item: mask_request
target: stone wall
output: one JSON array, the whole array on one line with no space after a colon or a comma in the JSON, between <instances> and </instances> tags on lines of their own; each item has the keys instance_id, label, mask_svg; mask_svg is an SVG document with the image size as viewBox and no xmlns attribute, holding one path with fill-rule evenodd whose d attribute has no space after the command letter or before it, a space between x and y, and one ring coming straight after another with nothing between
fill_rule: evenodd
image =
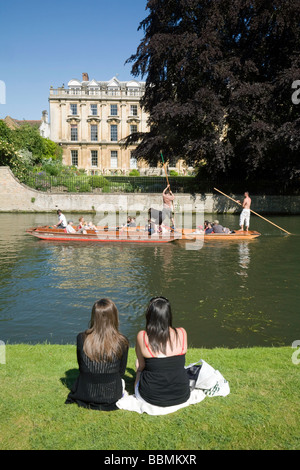
<instances>
[{"instance_id":1,"label":"stone wall","mask_svg":"<svg viewBox=\"0 0 300 470\"><path fill-rule=\"evenodd\" d=\"M71 193L59 194L42 192L29 188L18 181L12 173L9 167L0 167L0 212L53 212L59 208L67 212L87 213L96 211L119 212L147 211L149 207L160 208L162 203L161 194L154 194L128 193L124 194L110 193L103 194L81 193ZM222 213L231 213L240 212L240 206L217 192L216 194L176 194L175 210L189 212ZM261 196L249 194L252 198L252 209L260 214L283 214L300 215L300 196ZM229 195L235 199L242 199L242 194Z\"/></svg>"}]
</instances>

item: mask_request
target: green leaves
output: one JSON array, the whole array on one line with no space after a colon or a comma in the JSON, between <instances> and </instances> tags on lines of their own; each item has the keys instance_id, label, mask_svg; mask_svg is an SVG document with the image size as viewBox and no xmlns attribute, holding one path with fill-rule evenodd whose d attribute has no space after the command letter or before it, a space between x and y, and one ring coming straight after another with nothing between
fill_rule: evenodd
<instances>
[{"instance_id":1,"label":"green leaves","mask_svg":"<svg viewBox=\"0 0 300 470\"><path fill-rule=\"evenodd\" d=\"M0 121L0 165L8 165L17 177L22 180L28 171L33 169L37 165L44 165L49 174L55 174L62 160L62 149L57 144L50 140L41 137L37 126L33 127L26 123L15 129L11 129L2 121Z\"/></svg>"}]
</instances>

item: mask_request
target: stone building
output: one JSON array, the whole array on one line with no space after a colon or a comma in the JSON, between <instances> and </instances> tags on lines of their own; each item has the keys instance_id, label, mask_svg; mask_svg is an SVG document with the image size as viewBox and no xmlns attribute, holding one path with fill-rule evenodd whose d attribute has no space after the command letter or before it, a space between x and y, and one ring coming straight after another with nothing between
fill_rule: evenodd
<instances>
[{"instance_id":1,"label":"stone building","mask_svg":"<svg viewBox=\"0 0 300 470\"><path fill-rule=\"evenodd\" d=\"M124 138L134 132L144 132L148 131L146 114L140 105L140 99L144 93L145 83L134 80L125 82L120 81L115 77L107 82L92 80L84 73L81 81L74 79L70 80L67 88L63 86L56 89L50 88L49 104L50 110L50 139L60 144L63 149L63 162L67 165L73 165L86 170L89 174L114 173L127 173L132 169L140 167L147 168L146 164L137 163L131 154L135 146L126 148L121 143Z\"/></svg>"},{"instance_id":2,"label":"stone building","mask_svg":"<svg viewBox=\"0 0 300 470\"><path fill-rule=\"evenodd\" d=\"M133 80L124 82L115 77L108 81L102 81L90 80L87 73L82 73L82 80L73 79L68 82L67 88L63 86L56 89L50 88L49 104L50 110L50 139L60 144L63 149L63 163L67 165L74 165L90 174L127 174L133 169L138 169L141 174L165 174L160 166L156 168L150 168L146 162L132 158L132 152L137 146L125 147L122 143L122 139L135 132L148 132L147 122L148 116L140 105L140 100L145 91L145 83ZM174 169L181 173L185 172L183 161L179 161Z\"/></svg>"}]
</instances>

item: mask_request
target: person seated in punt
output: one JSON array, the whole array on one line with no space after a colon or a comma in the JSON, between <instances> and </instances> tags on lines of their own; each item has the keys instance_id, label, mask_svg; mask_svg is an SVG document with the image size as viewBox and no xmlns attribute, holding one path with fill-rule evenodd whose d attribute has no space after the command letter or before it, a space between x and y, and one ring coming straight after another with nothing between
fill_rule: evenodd
<instances>
[{"instance_id":1,"label":"person seated in punt","mask_svg":"<svg viewBox=\"0 0 300 470\"><path fill-rule=\"evenodd\" d=\"M129 219L130 219L128 223L128 227L136 227L136 221L135 217L129 217Z\"/></svg>"},{"instance_id":2,"label":"person seated in punt","mask_svg":"<svg viewBox=\"0 0 300 470\"><path fill-rule=\"evenodd\" d=\"M205 230L205 234L208 234L213 233L213 229L211 223L207 221Z\"/></svg>"},{"instance_id":3,"label":"person seated in punt","mask_svg":"<svg viewBox=\"0 0 300 470\"><path fill-rule=\"evenodd\" d=\"M231 233L231 230L228 228L221 225L218 220L215 220L212 225L213 233L223 233L227 234Z\"/></svg>"},{"instance_id":4,"label":"person seated in punt","mask_svg":"<svg viewBox=\"0 0 300 470\"><path fill-rule=\"evenodd\" d=\"M73 221L69 220L67 226L65 230L68 233L76 233L76 231L73 226Z\"/></svg>"},{"instance_id":5,"label":"person seated in punt","mask_svg":"<svg viewBox=\"0 0 300 470\"><path fill-rule=\"evenodd\" d=\"M87 233L86 230L93 230L97 231L97 228L92 222L86 223L83 217L80 217L79 222L78 228L77 228L79 232L83 233Z\"/></svg>"},{"instance_id":6,"label":"person seated in punt","mask_svg":"<svg viewBox=\"0 0 300 470\"><path fill-rule=\"evenodd\" d=\"M135 228L136 226L135 218L130 216L128 216L127 219L127 223L122 226L122 227L118 229L121 231L122 231L128 228Z\"/></svg>"},{"instance_id":7,"label":"person seated in punt","mask_svg":"<svg viewBox=\"0 0 300 470\"><path fill-rule=\"evenodd\" d=\"M220 225L218 220L214 220L213 225L212 223L213 232L216 233L223 233L224 226Z\"/></svg>"},{"instance_id":8,"label":"person seated in punt","mask_svg":"<svg viewBox=\"0 0 300 470\"><path fill-rule=\"evenodd\" d=\"M67 227L67 223L65 215L64 215L60 209L57 210L58 220L58 224L54 225L54 228L65 229Z\"/></svg>"}]
</instances>

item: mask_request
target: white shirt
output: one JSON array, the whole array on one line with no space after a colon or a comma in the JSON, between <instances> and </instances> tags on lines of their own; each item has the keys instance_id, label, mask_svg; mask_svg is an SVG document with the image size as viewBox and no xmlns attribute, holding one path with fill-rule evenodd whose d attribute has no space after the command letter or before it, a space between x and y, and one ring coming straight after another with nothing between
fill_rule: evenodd
<instances>
[{"instance_id":1,"label":"white shirt","mask_svg":"<svg viewBox=\"0 0 300 470\"><path fill-rule=\"evenodd\" d=\"M67 223L66 218L64 215L64 214L61 213L58 218L59 218L59 225L60 223L63 227L67 227Z\"/></svg>"},{"instance_id":2,"label":"white shirt","mask_svg":"<svg viewBox=\"0 0 300 470\"><path fill-rule=\"evenodd\" d=\"M72 226L68 224L66 228L68 234L69 233L76 233L76 231Z\"/></svg>"}]
</instances>

